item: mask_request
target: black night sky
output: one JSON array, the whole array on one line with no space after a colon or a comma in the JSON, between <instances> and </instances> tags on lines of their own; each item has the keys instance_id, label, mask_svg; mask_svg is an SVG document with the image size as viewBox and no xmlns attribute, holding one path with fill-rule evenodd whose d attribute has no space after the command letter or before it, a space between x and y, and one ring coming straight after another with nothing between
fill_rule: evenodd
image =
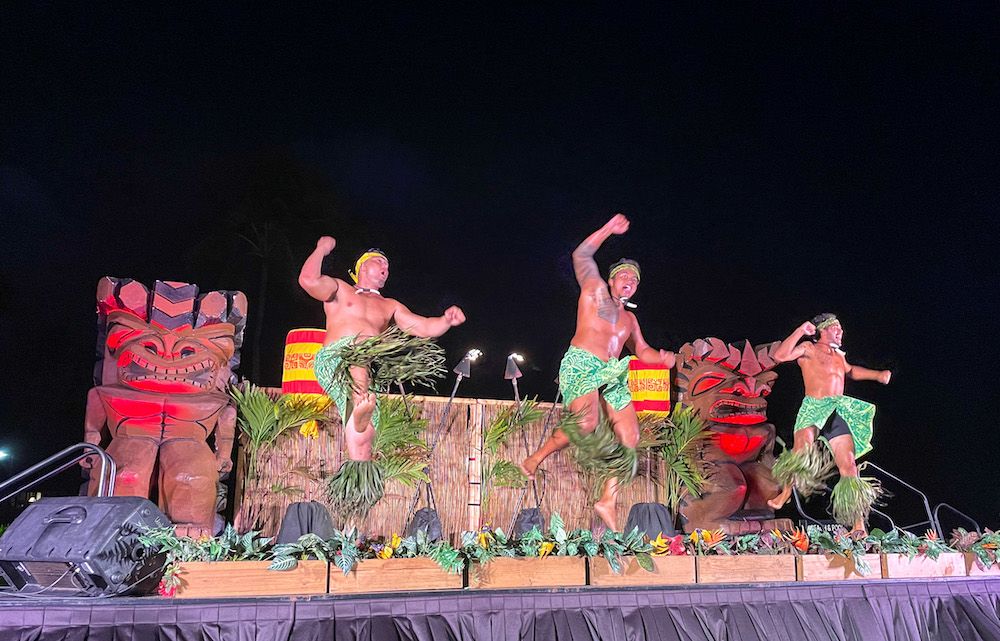
<instances>
[{"instance_id":1,"label":"black night sky","mask_svg":"<svg viewBox=\"0 0 1000 641\"><path fill-rule=\"evenodd\" d=\"M0 404L0 443L14 452L0 478L80 439L94 357L94 287L101 276L187 281L208 289L242 289L251 305L241 374L277 386L284 333L321 322L321 308L296 287L297 270L321 233L339 241L328 268L340 277L364 247L381 246L393 261L387 293L427 316L458 303L470 319L442 339L452 365L473 345L488 353L459 391L465 396L510 397L502 375L505 355L514 349L528 355L521 390L549 401L560 357L572 335L577 292L568 257L575 245L619 210L632 218L630 234L610 240L598 255L602 268L625 254L644 266L637 313L649 343L672 349L701 336L772 342L821 310L844 318L847 357L857 364L894 370L893 384L850 383L847 392L879 404L872 459L992 526L1000 525L996 475L1000 295L996 286L995 217L1000 208L1000 12L995 4L800 7L794 4L726 9L697 3L631 11L612 4L587 9L491 8L467 4L458 10L286 7L258 11L210 6L37 2L5 5L0 23L0 265L0 357L5 377ZM803 389L797 367L785 364L771 401L771 418L787 439ZM266 259L239 238L265 226L273 233Z\"/></svg>"}]
</instances>

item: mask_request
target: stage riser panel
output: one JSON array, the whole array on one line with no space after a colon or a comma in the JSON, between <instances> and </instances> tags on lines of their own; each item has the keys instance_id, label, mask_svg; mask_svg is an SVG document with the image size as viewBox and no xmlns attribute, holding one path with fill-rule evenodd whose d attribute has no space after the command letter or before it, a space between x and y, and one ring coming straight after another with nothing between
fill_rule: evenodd
<instances>
[{"instance_id":1,"label":"stage riser panel","mask_svg":"<svg viewBox=\"0 0 1000 641\"><path fill-rule=\"evenodd\" d=\"M750 640L867 641L997 641L1000 637L1000 580L943 580L927 581L874 582L854 581L815 585L754 585L651 589L602 589L547 591L443 592L418 595L334 596L308 598L211 601L151 599L55 600L46 603L0 600L0 639L64 640L69 638L96 641L145 641L151 639L253 639L257 641L312 641L316 639L378 641L451 639L485 641L509 641L517 639L629 640L636 641L721 638Z\"/></svg>"}]
</instances>

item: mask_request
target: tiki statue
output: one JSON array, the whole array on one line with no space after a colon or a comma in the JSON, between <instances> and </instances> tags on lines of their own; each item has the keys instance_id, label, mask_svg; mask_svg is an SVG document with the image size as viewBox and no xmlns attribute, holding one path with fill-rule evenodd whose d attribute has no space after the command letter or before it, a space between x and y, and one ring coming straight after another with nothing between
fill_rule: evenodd
<instances>
[{"instance_id":1,"label":"tiki statue","mask_svg":"<svg viewBox=\"0 0 1000 641\"><path fill-rule=\"evenodd\" d=\"M97 296L99 361L95 371L95 387L89 391L85 423L85 441L104 446L117 465L115 495L152 498L177 527L178 533L196 536L212 533L219 477L230 470L236 413L225 390L238 363L247 306L246 297L241 292L213 291L198 296L198 286L186 283L157 281L152 292L135 280L105 277L98 283ZM97 490L97 474L91 473L90 494ZM95 462L86 458L82 464L88 468Z\"/></svg>"},{"instance_id":2,"label":"tiki statue","mask_svg":"<svg viewBox=\"0 0 1000 641\"><path fill-rule=\"evenodd\" d=\"M685 530L721 528L730 533L757 532L775 527L774 514L766 501L777 495L780 489L771 474L775 433L775 426L767 421L767 400L777 375L773 370L776 364L771 355L778 342L755 348L747 341L740 349L715 337L686 344L678 351L676 382L679 402L689 405L708 423L713 435L700 454L709 464L706 484L702 495L697 500L687 496L680 509Z\"/></svg>"}]
</instances>

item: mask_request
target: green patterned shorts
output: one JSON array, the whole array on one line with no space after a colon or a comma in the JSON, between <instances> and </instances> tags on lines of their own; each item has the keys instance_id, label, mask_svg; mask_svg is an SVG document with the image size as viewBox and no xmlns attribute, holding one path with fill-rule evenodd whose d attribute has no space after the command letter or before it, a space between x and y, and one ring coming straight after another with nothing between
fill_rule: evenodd
<instances>
[{"instance_id":1,"label":"green patterned shorts","mask_svg":"<svg viewBox=\"0 0 1000 641\"><path fill-rule=\"evenodd\" d=\"M314 356L314 370L317 380L337 407L343 423L345 426L350 415L351 391L348 386L337 384L334 380L334 373L341 360L340 350L353 342L355 336L345 336L330 344L322 347ZM379 410L377 405L371 418L373 427L377 429L379 424Z\"/></svg>"},{"instance_id":2,"label":"green patterned shorts","mask_svg":"<svg viewBox=\"0 0 1000 641\"><path fill-rule=\"evenodd\" d=\"M631 401L631 395L627 382L629 358L609 359L606 363L590 352L571 345L561 361L559 373L559 384L564 406L568 407L571 402L580 397L604 387L601 394L611 407L618 411L624 409Z\"/></svg>"},{"instance_id":3,"label":"green patterned shorts","mask_svg":"<svg viewBox=\"0 0 1000 641\"><path fill-rule=\"evenodd\" d=\"M795 432L814 426L821 430L831 415L835 412L842 418L847 425L853 440L856 457L860 457L872 450L873 421L876 409L876 405L848 396L841 395L819 398L806 396L798 413L794 428Z\"/></svg>"}]
</instances>

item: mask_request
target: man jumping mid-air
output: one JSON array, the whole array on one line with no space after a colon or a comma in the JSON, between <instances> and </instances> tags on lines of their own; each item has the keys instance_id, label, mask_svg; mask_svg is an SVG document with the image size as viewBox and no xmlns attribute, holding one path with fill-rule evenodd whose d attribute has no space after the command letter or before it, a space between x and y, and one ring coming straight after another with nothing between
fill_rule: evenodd
<instances>
[{"instance_id":1,"label":"man jumping mid-air","mask_svg":"<svg viewBox=\"0 0 1000 641\"><path fill-rule=\"evenodd\" d=\"M876 405L844 395L845 378L856 380L873 380L887 385L892 377L889 370L876 371L848 363L841 348L844 332L839 320L832 314L824 313L804 323L782 342L773 357L780 362L796 361L801 369L806 394L794 425L794 446L780 455L774 464L773 475L783 486L781 493L768 503L772 508L780 508L789 498L794 487L805 496L823 487L826 464L816 441L817 437L827 441L840 475L831 495L834 519L858 531L864 531L866 519L879 493L879 485L859 476L856 460L871 450L871 442ZM803 337L818 333L816 342L800 342Z\"/></svg>"},{"instance_id":2,"label":"man jumping mid-air","mask_svg":"<svg viewBox=\"0 0 1000 641\"><path fill-rule=\"evenodd\" d=\"M393 323L406 334L417 337L438 337L466 320L464 314L458 306L449 307L442 316L430 318L419 316L394 299L383 297L380 291L389 276L389 260L381 250L369 249L359 257L350 275L355 285L321 274L322 261L334 248L336 243L333 237L324 236L302 266L298 281L301 287L312 297L323 302L326 320L324 345L315 356L315 370L318 381L337 406L344 424L348 459L359 464L371 463L372 447L379 421L376 398L371 388L368 367L350 366L350 382L335 380L334 373L342 358L342 351L354 343L382 335ZM344 486L338 490L347 499L360 488ZM337 478L348 479L343 466Z\"/></svg>"},{"instance_id":3,"label":"man jumping mid-air","mask_svg":"<svg viewBox=\"0 0 1000 641\"><path fill-rule=\"evenodd\" d=\"M581 289L577 310L576 332L560 366L559 383L564 405L579 418L579 432L587 436L597 429L602 411L608 418L620 444L633 454L639 438L639 425L627 384L628 358L619 358L626 345L642 362L673 366L676 356L671 352L652 348L645 342L634 314L624 308L636 291L640 278L640 269L635 261L623 259L612 265L607 282L602 278L593 256L610 235L624 234L629 228L629 221L623 214L618 214L583 241L572 254L575 275ZM530 479L545 458L570 444L570 437L558 428L538 450L522 462L520 468ZM595 505L596 513L610 529L616 530L616 501L618 478L610 476L604 484L603 493Z\"/></svg>"}]
</instances>

